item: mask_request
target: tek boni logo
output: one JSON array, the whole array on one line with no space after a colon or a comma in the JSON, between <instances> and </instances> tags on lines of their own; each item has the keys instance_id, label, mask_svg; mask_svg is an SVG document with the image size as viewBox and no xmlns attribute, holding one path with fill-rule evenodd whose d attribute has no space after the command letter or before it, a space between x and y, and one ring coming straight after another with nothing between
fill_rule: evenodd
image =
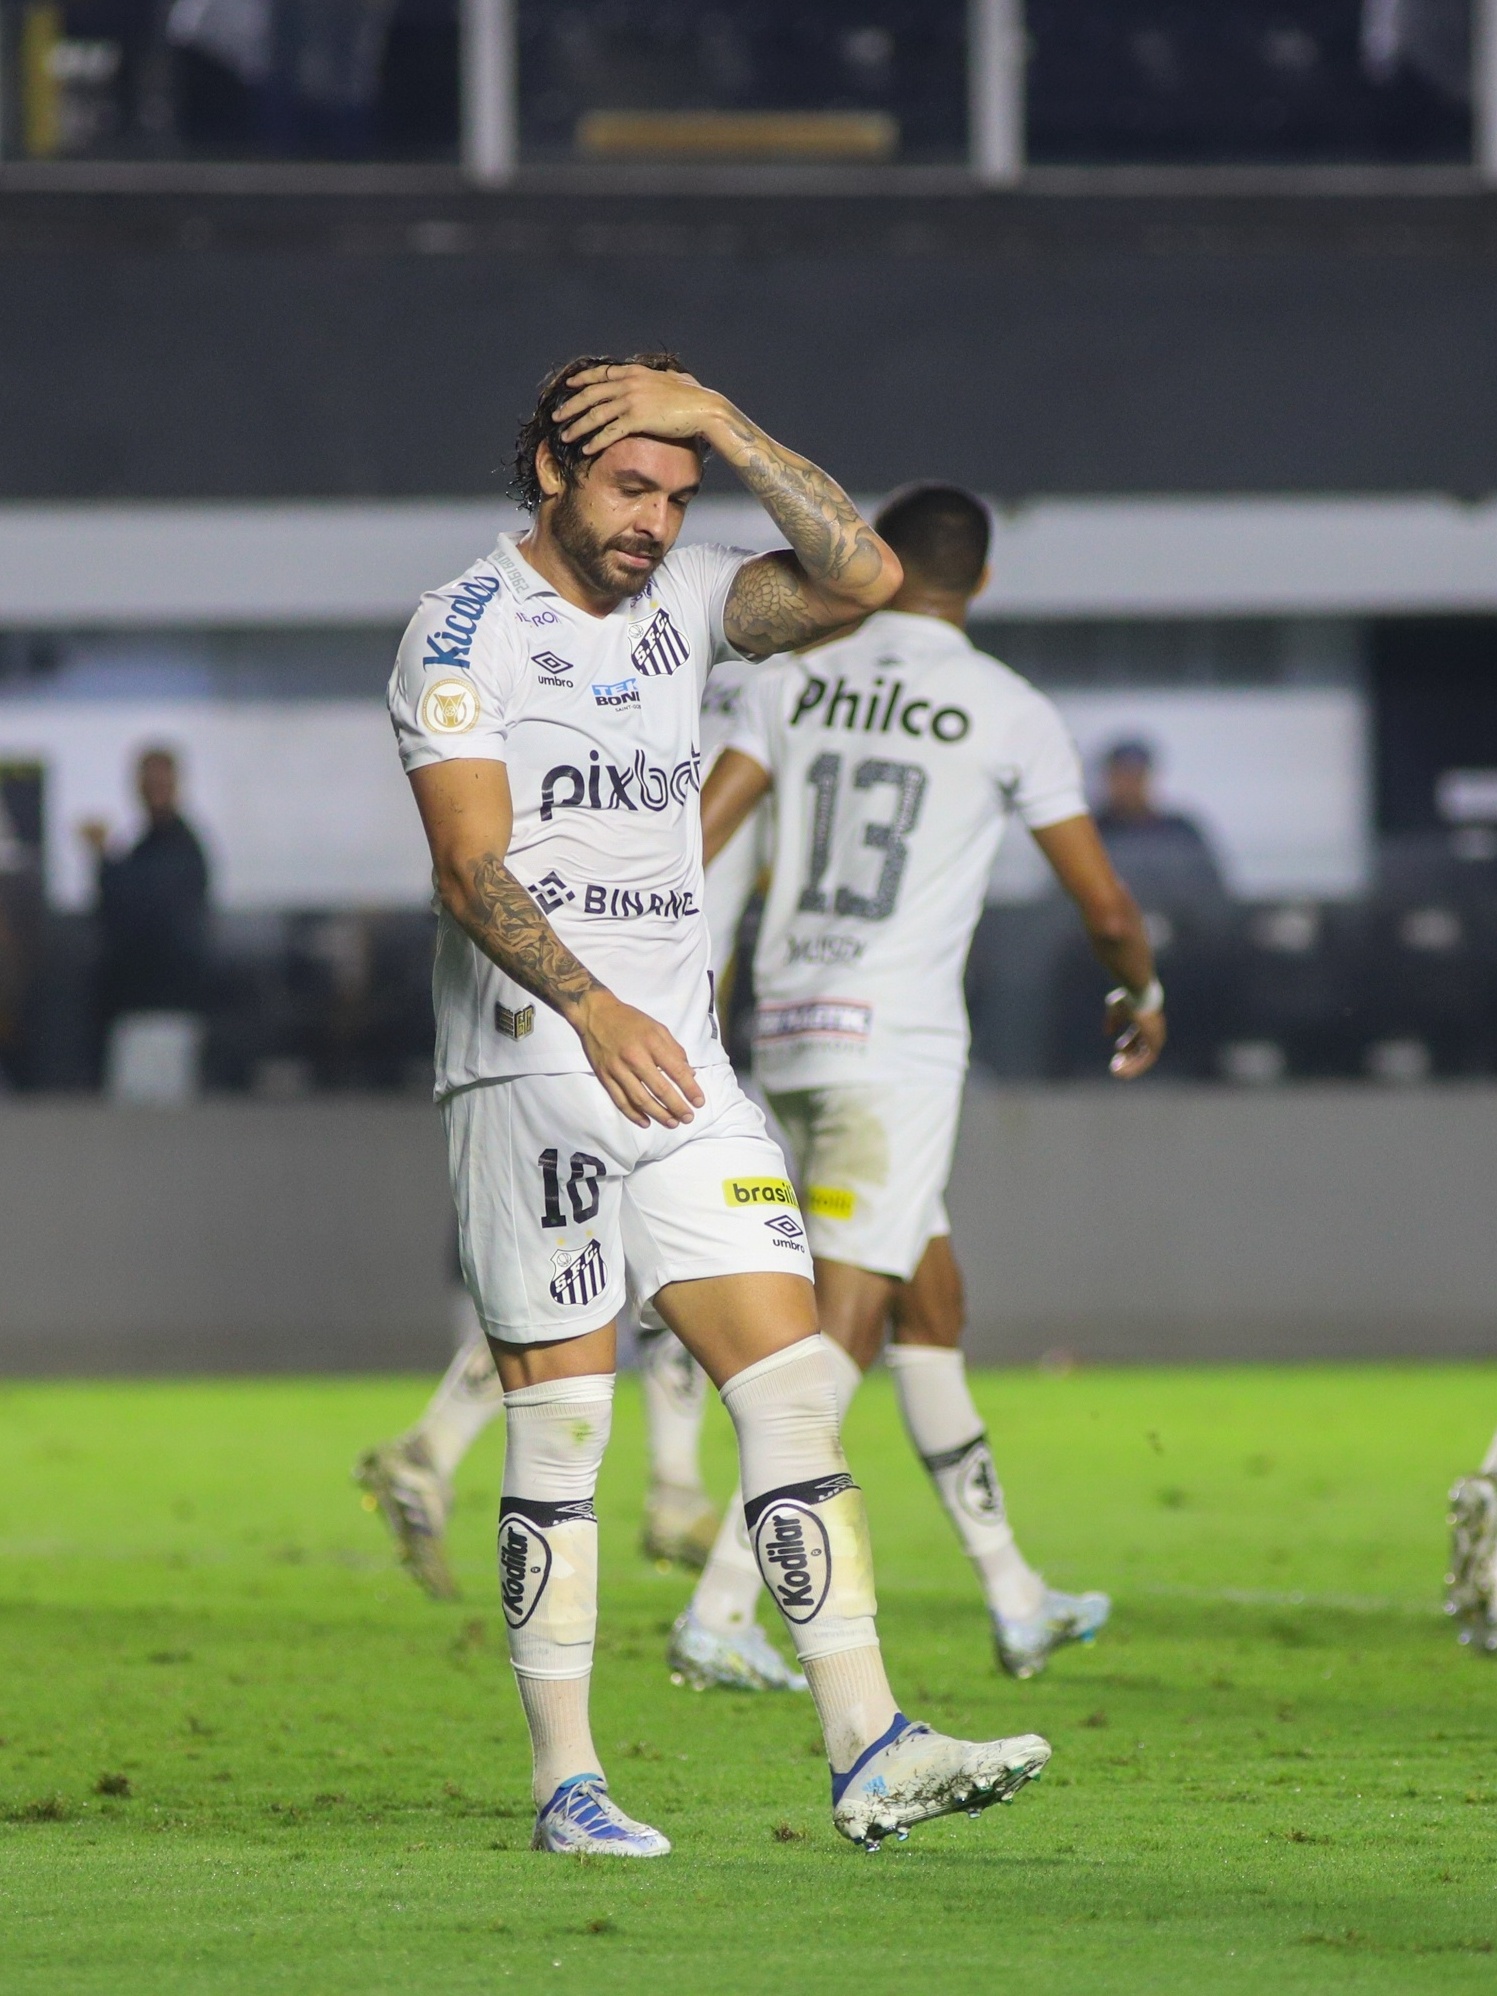
<instances>
[{"instance_id":1,"label":"tek boni logo","mask_svg":"<svg viewBox=\"0 0 1497 1996\"><path fill-rule=\"evenodd\" d=\"M803 1624L813 1619L826 1599L831 1577L831 1553L828 1533L813 1508L798 1501L781 1499L764 1510L755 1527L753 1548L759 1567L785 1618L794 1624Z\"/></svg>"},{"instance_id":2,"label":"tek boni logo","mask_svg":"<svg viewBox=\"0 0 1497 1996\"><path fill-rule=\"evenodd\" d=\"M510 1628L521 1628L532 1616L546 1585L552 1565L552 1553L546 1538L523 1518L512 1514L502 1521L498 1545L498 1558L501 1604Z\"/></svg>"},{"instance_id":3,"label":"tek boni logo","mask_svg":"<svg viewBox=\"0 0 1497 1996\"><path fill-rule=\"evenodd\" d=\"M628 679L606 684L594 682L591 689L596 705L608 709L637 708L641 706L640 690L637 678L632 676Z\"/></svg>"}]
</instances>

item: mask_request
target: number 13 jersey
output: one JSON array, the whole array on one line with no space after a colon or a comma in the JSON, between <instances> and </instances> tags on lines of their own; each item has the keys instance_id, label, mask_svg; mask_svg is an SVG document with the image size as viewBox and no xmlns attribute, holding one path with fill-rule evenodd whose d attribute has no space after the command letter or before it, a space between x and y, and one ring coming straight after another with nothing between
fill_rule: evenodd
<instances>
[{"instance_id":1,"label":"number 13 jersey","mask_svg":"<svg viewBox=\"0 0 1497 1996\"><path fill-rule=\"evenodd\" d=\"M854 634L797 659L767 665L745 689L728 745L758 762L775 779L775 870L755 956L755 1073L769 1090L928 1078L965 1067L969 1034L962 992L965 959L1009 813L1036 830L1087 812L1079 758L1055 706L1015 672L974 649L964 633L938 618L885 611L874 616Z\"/></svg>"}]
</instances>

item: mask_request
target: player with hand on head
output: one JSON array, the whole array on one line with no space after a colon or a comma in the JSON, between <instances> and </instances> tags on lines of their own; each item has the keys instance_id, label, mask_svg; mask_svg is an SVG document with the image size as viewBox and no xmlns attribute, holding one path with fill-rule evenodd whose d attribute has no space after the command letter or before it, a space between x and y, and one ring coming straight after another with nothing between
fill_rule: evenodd
<instances>
[{"instance_id":1,"label":"player with hand on head","mask_svg":"<svg viewBox=\"0 0 1497 1996\"><path fill-rule=\"evenodd\" d=\"M780 1152L734 1078L718 1037L702 901L699 720L704 681L718 657L764 658L846 625L888 601L902 580L898 561L831 479L683 372L672 355L584 359L554 372L520 438L517 473L534 524L421 603L402 643L389 690L396 735L431 849L441 910L434 974L438 1074L465 1279L490 1340L504 1392L507 1434L498 1546L501 1603L533 1750L537 1849L650 1858L670 1849L661 1833L626 1816L611 1797L588 1725L597 1604L595 1485L611 1422L616 1320L628 1277L716 1383L737 1431L746 1530L811 1686L827 1745L836 1828L866 1843L931 1817L1008 1799L1044 1767L1050 1748L1035 1735L976 1744L948 1738L904 1718L890 1693L878 1644L866 1514L838 1444L835 1400L804 1239ZM765 557L675 542L711 447L766 508L790 546Z\"/></svg>"},{"instance_id":2,"label":"player with hand on head","mask_svg":"<svg viewBox=\"0 0 1497 1996\"><path fill-rule=\"evenodd\" d=\"M447 1557L446 1534L457 1468L479 1435L503 1410L503 1391L473 1301L462 1287L456 1292L454 1358L416 1422L403 1433L362 1453L352 1472L369 1508L382 1511L405 1571L434 1599L455 1599L459 1591ZM641 1322L637 1358L650 1473L640 1547L648 1558L700 1570L718 1533L719 1519L700 1474L700 1445L707 1381L702 1369L651 1309L635 1306ZM739 923L767 858L763 809L749 816L706 870L703 910L709 929L712 977L720 1014L725 1011ZM746 680L757 667L727 658L714 669L700 714L703 770L709 772L727 739ZM755 1625L751 1643L756 1671L779 1684L804 1689L804 1679L791 1671Z\"/></svg>"},{"instance_id":3,"label":"player with hand on head","mask_svg":"<svg viewBox=\"0 0 1497 1996\"><path fill-rule=\"evenodd\" d=\"M791 1145L806 1200L820 1323L828 1340L841 1413L894 1325L887 1357L904 1421L984 1589L1000 1664L1015 1677L1032 1676L1062 1642L1093 1637L1110 1611L1105 1594L1066 1595L1045 1585L1015 1544L981 1417L970 1396L960 1344L965 1303L942 1198L953 1156L969 1042L961 976L1007 817L1020 816L1074 902L1098 954L1119 982L1105 1009L1115 1075L1128 1080L1151 1068L1166 1040L1162 995L1141 913L1113 870L1085 802L1077 754L1053 705L1022 678L974 648L964 632L969 606L985 583L990 522L980 501L956 487L922 484L893 497L875 523L905 570L899 594L853 633L758 675L703 795L704 834L708 858L773 788L776 809L773 878L755 952L755 1073ZM740 1651L755 1622L758 1578L730 1506L716 1546L667 1652L678 1679L752 1688Z\"/></svg>"}]
</instances>

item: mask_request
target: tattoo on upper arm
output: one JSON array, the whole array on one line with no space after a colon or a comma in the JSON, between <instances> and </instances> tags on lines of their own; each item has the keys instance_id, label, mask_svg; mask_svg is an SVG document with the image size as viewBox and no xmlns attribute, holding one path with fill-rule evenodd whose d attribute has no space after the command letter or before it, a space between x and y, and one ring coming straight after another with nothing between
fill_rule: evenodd
<instances>
[{"instance_id":1,"label":"tattoo on upper arm","mask_svg":"<svg viewBox=\"0 0 1497 1996\"><path fill-rule=\"evenodd\" d=\"M814 464L779 445L736 411L731 425L744 454L735 467L742 480L763 503L792 546L794 558L767 556L743 565L730 590L725 611L725 630L731 644L752 657L804 644L847 621L845 610L833 619L816 593L816 584L855 590L873 581L884 566L878 539L839 486Z\"/></svg>"},{"instance_id":2,"label":"tattoo on upper arm","mask_svg":"<svg viewBox=\"0 0 1497 1996\"><path fill-rule=\"evenodd\" d=\"M490 852L470 865L466 905L457 915L467 933L513 980L557 1010L602 987L558 937L540 910L499 856Z\"/></svg>"}]
</instances>

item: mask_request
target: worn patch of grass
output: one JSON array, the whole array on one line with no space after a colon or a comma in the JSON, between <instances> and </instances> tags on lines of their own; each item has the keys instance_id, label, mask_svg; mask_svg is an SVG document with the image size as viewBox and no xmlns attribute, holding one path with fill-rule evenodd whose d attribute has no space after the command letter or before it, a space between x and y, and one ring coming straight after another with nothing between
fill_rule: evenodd
<instances>
[{"instance_id":1,"label":"worn patch of grass","mask_svg":"<svg viewBox=\"0 0 1497 1996\"><path fill-rule=\"evenodd\" d=\"M689 1583L644 1564L633 1550L643 1466L637 1400L625 1384L601 1494L605 1581L595 1729L617 1794L676 1840L671 1859L641 1866L531 1856L527 1756L490 1571L502 1443L486 1435L463 1472L452 1538L466 1599L434 1607L397 1574L346 1473L359 1448L409 1420L428 1386L419 1380L8 1386L0 1402L0 1984L10 1993L461 1992L607 1976L610 1990L1151 1992L1487 1991L1497 1929L1497 1664L1459 1650L1438 1614L1445 1485L1478 1457L1497 1412L1497 1369L1403 1368L985 1375L977 1382L1021 1539L1058 1583L1110 1587L1118 1610L1102 1642L1022 1686L994 1673L979 1600L876 1377L853 1407L847 1447L870 1497L890 1672L905 1708L970 1736L1038 1728L1057 1745L1050 1774L1012 1809L931 1826L869 1859L835 1839L807 1701L675 1691L661 1666L662 1639ZM731 1481L728 1430L714 1412L710 1461L720 1491Z\"/></svg>"}]
</instances>

